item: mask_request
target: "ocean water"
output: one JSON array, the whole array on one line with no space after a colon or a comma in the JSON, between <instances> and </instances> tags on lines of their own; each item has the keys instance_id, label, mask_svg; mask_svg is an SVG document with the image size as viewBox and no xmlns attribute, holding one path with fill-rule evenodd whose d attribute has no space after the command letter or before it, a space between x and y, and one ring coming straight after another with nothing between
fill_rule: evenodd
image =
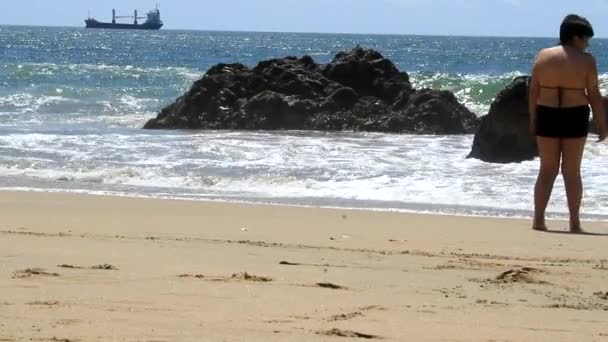
<instances>
[{"instance_id":1,"label":"ocean water","mask_svg":"<svg viewBox=\"0 0 608 342\"><path fill-rule=\"evenodd\" d=\"M253 66L259 60L290 55L311 55L319 62L327 62L338 52L358 45L378 50L410 74L415 86L452 90L463 104L479 115L485 114L494 97L515 76L527 73L537 50L555 43L555 38L489 38L314 34L177 31L162 30L155 32L89 30L77 28L16 27L0 26L0 189L56 191L190 199L240 201L317 206L364 208L454 214L528 216L532 207L532 193L538 165L536 161L505 165L489 164L465 158L471 147L473 136L423 136L344 132L147 131L141 129L144 123L181 94L212 65L221 62L239 62ZM589 142L582 167L585 186L585 218L608 220L608 145ZM608 90L608 40L593 40L592 50L598 58L603 90ZM562 182L559 178L550 207L551 216L564 217L567 211Z\"/></svg>"}]
</instances>

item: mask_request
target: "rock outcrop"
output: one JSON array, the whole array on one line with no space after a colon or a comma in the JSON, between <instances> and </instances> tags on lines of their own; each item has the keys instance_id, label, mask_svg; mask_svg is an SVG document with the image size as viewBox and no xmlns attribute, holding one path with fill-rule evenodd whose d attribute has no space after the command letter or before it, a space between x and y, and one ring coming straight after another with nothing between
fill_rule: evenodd
<instances>
[{"instance_id":1,"label":"rock outcrop","mask_svg":"<svg viewBox=\"0 0 608 342\"><path fill-rule=\"evenodd\" d=\"M219 64L210 68L203 78L195 82L187 93L162 110L157 117L147 122L144 128L151 129L228 129L251 130L347 130L426 134L460 134L473 133L479 121L476 115L460 104L451 92L426 89L416 90L412 87L407 73L399 71L392 61L383 57L379 52L356 47L352 51L338 53L330 63L325 65L318 64L309 56L274 59L261 62L253 68L238 64Z\"/></svg>"}]
</instances>

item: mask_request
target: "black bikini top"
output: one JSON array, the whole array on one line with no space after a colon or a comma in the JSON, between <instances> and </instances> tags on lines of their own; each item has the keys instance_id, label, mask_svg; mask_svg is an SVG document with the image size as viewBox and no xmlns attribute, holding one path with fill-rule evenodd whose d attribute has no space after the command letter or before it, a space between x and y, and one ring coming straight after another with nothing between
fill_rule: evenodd
<instances>
[{"instance_id":1,"label":"black bikini top","mask_svg":"<svg viewBox=\"0 0 608 342\"><path fill-rule=\"evenodd\" d=\"M562 105L563 92L564 90L571 91L584 91L587 89L585 88L572 88L557 86L559 87L554 87L540 86L541 89L556 89L558 92L558 107L561 107Z\"/></svg>"}]
</instances>

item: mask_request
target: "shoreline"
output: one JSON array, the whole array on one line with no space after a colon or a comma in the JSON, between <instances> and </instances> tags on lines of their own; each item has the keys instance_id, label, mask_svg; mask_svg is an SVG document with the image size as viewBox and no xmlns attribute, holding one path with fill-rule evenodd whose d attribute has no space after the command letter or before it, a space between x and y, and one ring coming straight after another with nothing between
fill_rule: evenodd
<instances>
[{"instance_id":1,"label":"shoreline","mask_svg":"<svg viewBox=\"0 0 608 342\"><path fill-rule=\"evenodd\" d=\"M363 211L373 212L454 217L461 218L478 218L520 220L532 220L533 210L525 214L515 214L514 212L520 213L524 210L486 207L469 207L469 209L489 214L457 212L451 205L416 203L402 203L409 206L430 207L432 209L413 209L401 207L381 207L349 206L314 204L303 204L277 201L261 199L234 199L203 197L198 198L173 196L160 196L112 191L99 191L83 190L27 188L17 187L13 188L0 188L0 193L37 193L60 194L83 196L91 196L155 200L180 201L198 203L225 204L297 208L331 210ZM608 222L608 215L588 214L582 212L582 222ZM554 221L567 221L568 213L548 212L547 219ZM449 208L452 212L447 209L442 210L438 207ZM361 203L370 202L361 200ZM506 211L513 214L505 214ZM502 212L503 214L495 214Z\"/></svg>"}]
</instances>

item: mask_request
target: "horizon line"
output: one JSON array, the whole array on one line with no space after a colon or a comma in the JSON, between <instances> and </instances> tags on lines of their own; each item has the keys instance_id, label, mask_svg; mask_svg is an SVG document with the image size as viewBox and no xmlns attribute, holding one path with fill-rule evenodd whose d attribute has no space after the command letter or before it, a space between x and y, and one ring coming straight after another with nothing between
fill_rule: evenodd
<instances>
[{"instance_id":1,"label":"horizon line","mask_svg":"<svg viewBox=\"0 0 608 342\"><path fill-rule=\"evenodd\" d=\"M277 31L226 29L210 29L188 28L164 28L160 30L155 30L151 32L170 31L183 31L206 32L246 33L265 33L298 34L340 35L364 35L387 36L409 36L432 37L451 37L474 38L519 38L542 39L558 39L558 36L534 36L512 35L486 35L482 34L478 35L464 34L451 35L447 34L413 33L409 33L371 32L332 32L310 31ZM13 24L0 24L0 27L35 27L62 28L81 29L90 30L82 26L60 25L35 25ZM606 39L608 36L597 36L593 39Z\"/></svg>"}]
</instances>

